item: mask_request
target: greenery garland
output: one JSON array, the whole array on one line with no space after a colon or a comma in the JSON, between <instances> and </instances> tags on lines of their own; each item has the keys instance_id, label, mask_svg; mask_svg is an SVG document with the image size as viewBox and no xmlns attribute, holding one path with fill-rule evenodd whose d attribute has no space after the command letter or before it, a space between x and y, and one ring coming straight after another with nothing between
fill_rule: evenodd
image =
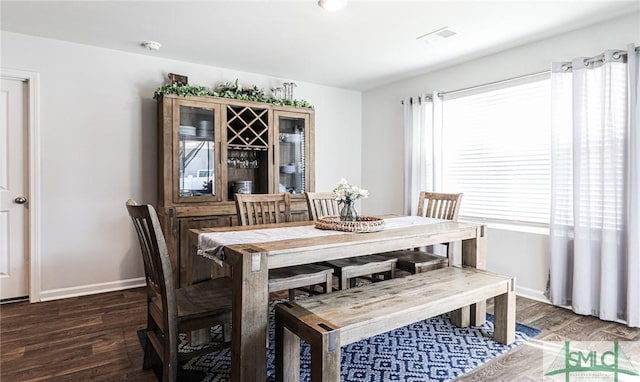
<instances>
[{"instance_id":1,"label":"greenery garland","mask_svg":"<svg viewBox=\"0 0 640 382\"><path fill-rule=\"evenodd\" d=\"M289 106L313 109L313 105L304 100L299 100L295 99L291 100L277 98L265 95L263 90L254 85L242 88L236 78L236 82L229 82L219 85L215 92L203 86L199 86L177 83L161 86L154 93L154 99L158 99L165 94L173 94L184 97L195 96L213 96L241 100L267 103L279 106Z\"/></svg>"}]
</instances>

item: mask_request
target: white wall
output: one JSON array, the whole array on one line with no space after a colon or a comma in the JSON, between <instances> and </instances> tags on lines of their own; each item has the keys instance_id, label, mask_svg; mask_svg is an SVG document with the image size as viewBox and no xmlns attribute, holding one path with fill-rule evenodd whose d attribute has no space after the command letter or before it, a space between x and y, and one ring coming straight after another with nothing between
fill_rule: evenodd
<instances>
[{"instance_id":1,"label":"white wall","mask_svg":"<svg viewBox=\"0 0 640 382\"><path fill-rule=\"evenodd\" d=\"M371 191L371 197L363 202L363 213L402 213L402 138L402 97L435 90L447 91L545 70L551 61L598 54L605 48L623 48L628 42L640 42L640 13L541 41L366 92L362 95L358 92L244 72L140 55L6 32L1 32L0 67L40 72L42 235L42 297L48 299L129 286L141 282L142 270L137 244L123 202L130 197L153 204L156 199L156 107L152 97L153 91L164 82L168 71L188 75L190 83L212 87L222 82L235 80L269 89L287 80L298 82L295 96L313 103L316 109L316 189L330 190L341 176ZM534 295L545 288L547 266L547 236L489 228L489 269L518 276L519 284Z\"/></svg>"},{"instance_id":2,"label":"white wall","mask_svg":"<svg viewBox=\"0 0 640 382\"><path fill-rule=\"evenodd\" d=\"M401 214L403 203L402 196L403 173L402 152L402 109L400 100L407 96L414 96L436 90L445 92L547 70L552 61L567 60L576 57L597 55L605 49L625 48L628 43L640 44L640 13L636 13L505 51L441 70L412 78L365 92L363 96L363 168L362 172L363 186L369 189L371 196L363 204L364 211L369 214L396 212ZM488 269L517 276L520 293L541 298L546 285L548 262L547 235L507 231L499 229L488 229Z\"/></svg>"},{"instance_id":3,"label":"white wall","mask_svg":"<svg viewBox=\"0 0 640 382\"><path fill-rule=\"evenodd\" d=\"M158 58L6 32L2 32L0 67L40 72L41 190L41 229L42 299L97 292L140 284L143 273L137 241L123 203L130 197L142 202L155 203L157 186L156 171L156 103L152 98L154 90L165 83L167 72L188 75L190 83L211 87L238 78L241 84L255 84L267 90L287 80L297 82L294 97L310 101L316 108L316 184L318 189L331 189L341 175L361 182L361 93L357 92L261 75Z\"/></svg>"}]
</instances>

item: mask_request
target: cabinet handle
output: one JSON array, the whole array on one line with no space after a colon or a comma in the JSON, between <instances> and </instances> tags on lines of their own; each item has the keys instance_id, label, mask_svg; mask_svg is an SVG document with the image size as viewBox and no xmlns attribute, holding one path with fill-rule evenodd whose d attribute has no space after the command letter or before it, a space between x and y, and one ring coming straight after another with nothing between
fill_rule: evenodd
<instances>
[{"instance_id":1,"label":"cabinet handle","mask_svg":"<svg viewBox=\"0 0 640 382\"><path fill-rule=\"evenodd\" d=\"M220 142L219 145L219 163L221 166L222 162L222 142Z\"/></svg>"}]
</instances>

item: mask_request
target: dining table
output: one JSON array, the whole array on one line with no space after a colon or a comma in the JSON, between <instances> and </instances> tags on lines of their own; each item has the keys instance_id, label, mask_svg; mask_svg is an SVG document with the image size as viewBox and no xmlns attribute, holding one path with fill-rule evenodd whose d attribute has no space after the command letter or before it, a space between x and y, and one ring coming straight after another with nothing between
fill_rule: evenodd
<instances>
[{"instance_id":1,"label":"dining table","mask_svg":"<svg viewBox=\"0 0 640 382\"><path fill-rule=\"evenodd\" d=\"M268 276L270 269L299 265L428 246L442 243L461 242L461 265L481 269L486 269L486 226L481 224L425 218L414 216L393 216L384 218L384 227L379 231L358 233L318 229L313 221L307 221L245 226L191 229L189 233L190 256L203 256L225 267L232 281L231 381L266 381L267 375L268 305L269 301ZM479 301L474 305L452 312L452 322L458 326L478 325L486 321L486 301Z\"/></svg>"}]
</instances>

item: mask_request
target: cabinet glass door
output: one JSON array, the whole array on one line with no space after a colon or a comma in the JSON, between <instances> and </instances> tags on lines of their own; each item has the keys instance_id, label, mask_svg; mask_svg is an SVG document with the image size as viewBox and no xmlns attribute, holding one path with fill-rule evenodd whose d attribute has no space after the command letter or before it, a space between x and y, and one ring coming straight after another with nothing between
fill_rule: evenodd
<instances>
[{"instance_id":1,"label":"cabinet glass door","mask_svg":"<svg viewBox=\"0 0 640 382\"><path fill-rule=\"evenodd\" d=\"M277 172L279 181L278 188L278 192L288 192L292 194L301 194L309 190L308 168L310 155L309 136L309 117L305 114L298 115L290 113L280 112L275 115L278 126L277 132L278 152L278 157Z\"/></svg>"},{"instance_id":2,"label":"cabinet glass door","mask_svg":"<svg viewBox=\"0 0 640 382\"><path fill-rule=\"evenodd\" d=\"M202 107L195 104L184 104L178 106L179 125L177 135L178 150L176 151L178 156L174 161L177 165L178 193L180 202L191 201L189 202L219 200L217 188L217 170L215 161L217 157L216 148L216 139L219 129L216 121L218 112L215 107Z\"/></svg>"}]
</instances>

